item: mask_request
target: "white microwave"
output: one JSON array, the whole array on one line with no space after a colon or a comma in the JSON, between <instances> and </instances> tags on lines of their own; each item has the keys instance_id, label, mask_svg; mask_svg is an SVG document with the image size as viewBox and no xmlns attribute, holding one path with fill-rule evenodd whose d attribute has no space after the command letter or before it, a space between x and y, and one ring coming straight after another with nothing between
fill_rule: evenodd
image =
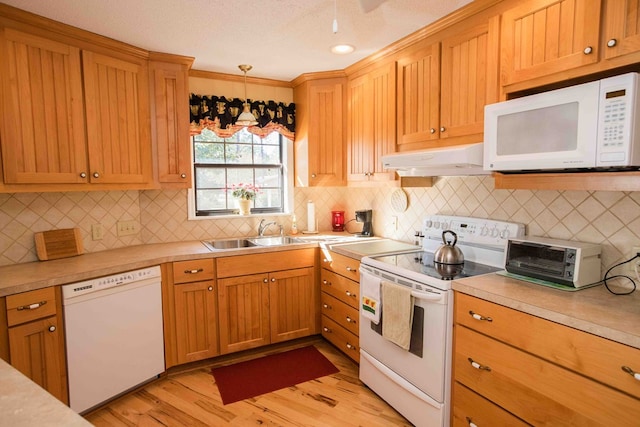
<instances>
[{"instance_id":1,"label":"white microwave","mask_svg":"<svg viewBox=\"0 0 640 427\"><path fill-rule=\"evenodd\" d=\"M528 171L605 168L619 170L640 168L640 117L638 91L639 73L628 73L593 82L572 86L485 106L484 147L483 169L490 171Z\"/></svg>"}]
</instances>

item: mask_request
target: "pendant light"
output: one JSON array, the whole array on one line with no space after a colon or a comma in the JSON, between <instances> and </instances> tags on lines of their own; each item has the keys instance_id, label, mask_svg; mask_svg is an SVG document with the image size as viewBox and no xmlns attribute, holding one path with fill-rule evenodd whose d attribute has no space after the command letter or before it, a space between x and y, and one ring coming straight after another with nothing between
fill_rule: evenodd
<instances>
[{"instance_id":1,"label":"pendant light","mask_svg":"<svg viewBox=\"0 0 640 427\"><path fill-rule=\"evenodd\" d=\"M244 104L243 111L238 117L235 123L236 125L245 126L253 126L258 124L256 119L250 110L250 106L248 102L247 94L247 90L246 75L248 70L249 72L252 68L252 65L242 64L237 67L244 72L244 81L245 99Z\"/></svg>"}]
</instances>

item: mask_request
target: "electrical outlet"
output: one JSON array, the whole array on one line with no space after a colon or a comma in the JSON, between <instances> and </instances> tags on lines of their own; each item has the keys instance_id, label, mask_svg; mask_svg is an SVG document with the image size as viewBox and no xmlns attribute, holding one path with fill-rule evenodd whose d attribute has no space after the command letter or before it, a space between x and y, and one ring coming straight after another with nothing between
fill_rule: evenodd
<instances>
[{"instance_id":1,"label":"electrical outlet","mask_svg":"<svg viewBox=\"0 0 640 427\"><path fill-rule=\"evenodd\" d=\"M131 220L127 221L117 221L117 234L119 237L136 234L139 232L139 226L136 220Z\"/></svg>"},{"instance_id":2,"label":"electrical outlet","mask_svg":"<svg viewBox=\"0 0 640 427\"><path fill-rule=\"evenodd\" d=\"M628 268L628 271L634 275L635 275L635 268L636 264L638 267L638 271L640 271L640 258L636 258L627 264ZM629 258L635 257L637 255L636 254L640 253L640 246L634 246L636 247L632 247L632 251Z\"/></svg>"},{"instance_id":3,"label":"electrical outlet","mask_svg":"<svg viewBox=\"0 0 640 427\"><path fill-rule=\"evenodd\" d=\"M104 236L103 235L104 232L102 224L97 223L99 224L94 224L91 226L92 240L96 241L98 240L102 240Z\"/></svg>"}]
</instances>

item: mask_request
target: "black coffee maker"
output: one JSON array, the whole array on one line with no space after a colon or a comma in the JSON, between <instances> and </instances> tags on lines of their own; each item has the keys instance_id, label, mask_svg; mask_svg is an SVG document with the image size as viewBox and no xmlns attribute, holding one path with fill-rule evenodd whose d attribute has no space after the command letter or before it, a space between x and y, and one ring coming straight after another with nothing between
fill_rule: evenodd
<instances>
[{"instance_id":1,"label":"black coffee maker","mask_svg":"<svg viewBox=\"0 0 640 427\"><path fill-rule=\"evenodd\" d=\"M369 237L373 236L372 227L372 210L359 210L355 212L356 218L356 222L363 223L363 227L361 232L356 234L356 236L363 237Z\"/></svg>"}]
</instances>

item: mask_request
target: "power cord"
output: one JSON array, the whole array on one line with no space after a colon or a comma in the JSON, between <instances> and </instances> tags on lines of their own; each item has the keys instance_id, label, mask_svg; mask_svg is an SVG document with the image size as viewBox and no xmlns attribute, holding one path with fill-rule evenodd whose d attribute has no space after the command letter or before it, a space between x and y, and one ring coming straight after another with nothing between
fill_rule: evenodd
<instances>
[{"instance_id":1,"label":"power cord","mask_svg":"<svg viewBox=\"0 0 640 427\"><path fill-rule=\"evenodd\" d=\"M626 275L621 274L617 274L609 277L609 273L615 268L631 262L636 259L640 257L640 253L637 253L635 256L627 260L617 264L608 269L604 276L604 278L602 281L609 292L615 295L628 295L632 293L636 290L636 284L634 280L630 277ZM615 292L608 286L607 280L611 279L628 279L632 285L632 289L626 292ZM634 268L636 274L636 278L640 277L640 274L638 270L638 265L636 264Z\"/></svg>"}]
</instances>

